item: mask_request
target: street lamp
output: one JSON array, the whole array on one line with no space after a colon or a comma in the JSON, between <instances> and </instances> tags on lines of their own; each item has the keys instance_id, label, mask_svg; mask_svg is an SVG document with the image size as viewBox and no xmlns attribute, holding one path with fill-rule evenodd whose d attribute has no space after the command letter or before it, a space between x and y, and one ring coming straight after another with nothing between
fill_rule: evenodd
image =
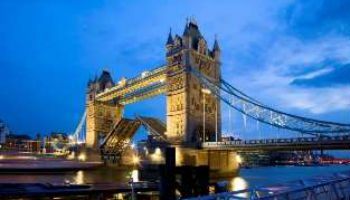
<instances>
[{"instance_id":1,"label":"street lamp","mask_svg":"<svg viewBox=\"0 0 350 200\"><path fill-rule=\"evenodd\" d=\"M206 125L205 121L206 119L205 112L206 114L205 108L206 110L206 101L205 94L211 94L211 91L209 89L203 88L201 89L203 90L201 90L203 94L203 134L202 138L203 136L203 140L205 143L205 135Z\"/></svg>"}]
</instances>

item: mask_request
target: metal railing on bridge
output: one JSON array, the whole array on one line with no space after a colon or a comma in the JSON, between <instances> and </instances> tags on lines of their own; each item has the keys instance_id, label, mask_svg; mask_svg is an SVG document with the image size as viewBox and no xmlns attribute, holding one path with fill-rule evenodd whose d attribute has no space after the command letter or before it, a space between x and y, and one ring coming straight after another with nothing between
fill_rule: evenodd
<instances>
[{"instance_id":1,"label":"metal railing on bridge","mask_svg":"<svg viewBox=\"0 0 350 200\"><path fill-rule=\"evenodd\" d=\"M318 120L295 115L274 109L263 104L239 90L221 78L219 82L205 75L195 68L189 67L190 72L196 77L197 77L200 83L205 87L214 95L230 107L241 113L246 117L247 116L252 119L261 123L286 130L317 136L330 136L335 135L350 134L350 124L345 124Z\"/></svg>"},{"instance_id":2,"label":"metal railing on bridge","mask_svg":"<svg viewBox=\"0 0 350 200\"><path fill-rule=\"evenodd\" d=\"M160 82L159 87L161 87L165 84L163 84L167 68L167 66L162 66L149 71L146 71L137 76L133 78L127 79L123 82L117 84L110 88L106 88L103 92L97 94L96 96L97 100L102 101L106 101L119 97L117 98L123 97L126 95L130 96L131 94L136 92L138 95L143 88L153 87L154 88L158 82ZM142 85L142 83L147 81L151 81L149 83Z\"/></svg>"},{"instance_id":3,"label":"metal railing on bridge","mask_svg":"<svg viewBox=\"0 0 350 200\"><path fill-rule=\"evenodd\" d=\"M242 200L246 199L253 200L318 200L327 200L350 199L350 171L346 172L338 173L328 176L324 176L314 177L309 179L293 181L269 186L246 189L238 191L228 192L221 193L207 196L191 198L186 200Z\"/></svg>"},{"instance_id":4,"label":"metal railing on bridge","mask_svg":"<svg viewBox=\"0 0 350 200\"><path fill-rule=\"evenodd\" d=\"M245 150L249 149L254 150L264 150L279 149L277 148L288 150L288 148L296 150L309 149L350 149L350 135L339 135L337 136L310 137L287 138L265 139L238 140L227 141L219 142L206 142L202 143L202 148L222 148L227 149Z\"/></svg>"}]
</instances>

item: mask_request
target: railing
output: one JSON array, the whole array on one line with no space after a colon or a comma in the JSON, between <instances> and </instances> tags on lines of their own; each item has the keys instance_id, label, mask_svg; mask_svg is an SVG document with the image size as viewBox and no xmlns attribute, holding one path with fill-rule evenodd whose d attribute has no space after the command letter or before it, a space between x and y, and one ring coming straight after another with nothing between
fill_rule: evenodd
<instances>
[{"instance_id":1,"label":"railing","mask_svg":"<svg viewBox=\"0 0 350 200\"><path fill-rule=\"evenodd\" d=\"M204 85L214 95L230 107L241 113L245 116L249 117L254 120L265 124L266 125L272 126L286 130L317 136L322 135L326 136L348 134L350 133L350 124L347 124L324 121L308 118L287 113L274 109L263 104L251 97L250 97L224 80L222 78L219 83L211 78L203 74L195 68L189 68L191 73L197 77L200 83Z\"/></svg>"},{"instance_id":2,"label":"railing","mask_svg":"<svg viewBox=\"0 0 350 200\"><path fill-rule=\"evenodd\" d=\"M122 90L135 84L146 79L151 78L160 74L164 73L167 68L167 66L163 66L159 67L149 71L147 71L133 78L127 79L125 85L116 85L111 88L108 88L104 91L98 94L97 93L97 98L103 97L103 96L112 92L114 92Z\"/></svg>"},{"instance_id":3,"label":"railing","mask_svg":"<svg viewBox=\"0 0 350 200\"><path fill-rule=\"evenodd\" d=\"M144 71L147 73L142 73L142 74L133 78L127 80L126 85L130 85L134 83L144 79L145 78L155 75L161 72L162 73L165 69L166 71L167 66L163 66L159 67L149 71Z\"/></svg>"},{"instance_id":4,"label":"railing","mask_svg":"<svg viewBox=\"0 0 350 200\"><path fill-rule=\"evenodd\" d=\"M268 145L273 144L282 144L303 143L313 142L342 141L350 141L350 135L342 135L344 136L314 137L308 137L290 138L270 139L264 139L256 140L258 139L246 140L237 140L221 142L206 142L202 143L203 147L219 146L234 145L249 145L260 144L258 145L264 144Z\"/></svg>"},{"instance_id":5,"label":"railing","mask_svg":"<svg viewBox=\"0 0 350 200\"><path fill-rule=\"evenodd\" d=\"M350 171L346 172L338 173L328 176L324 176L309 178L311 179L293 181L264 187L253 188L230 192L221 193L207 196L191 198L187 200L235 200L242 199L259 200L257 199L266 200L275 200L279 199L288 200L313 200L346 199L350 199Z\"/></svg>"},{"instance_id":6,"label":"railing","mask_svg":"<svg viewBox=\"0 0 350 200\"><path fill-rule=\"evenodd\" d=\"M148 86L131 92L127 94L119 99L118 100L120 104L125 105L131 103L133 103L146 97L150 98L166 91L166 87L165 89L166 84L161 82L162 83L155 83Z\"/></svg>"}]
</instances>

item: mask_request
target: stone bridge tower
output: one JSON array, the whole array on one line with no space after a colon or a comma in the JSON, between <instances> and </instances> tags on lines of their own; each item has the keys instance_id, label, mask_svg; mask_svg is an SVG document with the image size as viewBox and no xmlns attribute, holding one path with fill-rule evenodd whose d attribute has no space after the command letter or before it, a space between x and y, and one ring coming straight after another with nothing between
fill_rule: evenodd
<instances>
[{"instance_id":1,"label":"stone bridge tower","mask_svg":"<svg viewBox=\"0 0 350 200\"><path fill-rule=\"evenodd\" d=\"M206 75L219 82L221 74L220 69L220 49L216 38L213 48L209 50L206 40L202 35L196 22L192 21L186 24L182 36L176 35L173 37L170 31L166 45L166 56L168 68L167 77L167 92L166 96L167 106L167 130L166 134L168 139L175 143L193 143L203 141L214 141L221 138L221 134L220 101L212 94L208 93L208 90L199 82L197 78L188 71L190 67L194 68Z\"/></svg>"},{"instance_id":2,"label":"stone bridge tower","mask_svg":"<svg viewBox=\"0 0 350 200\"><path fill-rule=\"evenodd\" d=\"M98 148L102 139L112 130L113 125L120 120L122 116L123 106L117 104L114 100L107 102L103 102L96 100L96 95L107 88L111 88L114 84L112 77L108 71L104 70L100 76L101 77L95 77L95 79L88 82L86 101L87 116L86 117L86 143L87 147L92 148Z\"/></svg>"}]
</instances>

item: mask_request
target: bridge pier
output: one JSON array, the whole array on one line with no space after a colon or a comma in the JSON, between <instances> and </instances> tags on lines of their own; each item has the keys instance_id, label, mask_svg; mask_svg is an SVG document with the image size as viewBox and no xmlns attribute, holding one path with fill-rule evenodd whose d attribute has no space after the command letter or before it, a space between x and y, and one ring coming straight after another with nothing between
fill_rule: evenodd
<instances>
[{"instance_id":1,"label":"bridge pier","mask_svg":"<svg viewBox=\"0 0 350 200\"><path fill-rule=\"evenodd\" d=\"M203 166L205 165L209 167L210 173L211 178L229 177L233 176L232 177L237 175L239 170L239 162L237 159L238 154L232 150L215 150L199 149L189 148L178 146L176 149L176 166Z\"/></svg>"}]
</instances>

